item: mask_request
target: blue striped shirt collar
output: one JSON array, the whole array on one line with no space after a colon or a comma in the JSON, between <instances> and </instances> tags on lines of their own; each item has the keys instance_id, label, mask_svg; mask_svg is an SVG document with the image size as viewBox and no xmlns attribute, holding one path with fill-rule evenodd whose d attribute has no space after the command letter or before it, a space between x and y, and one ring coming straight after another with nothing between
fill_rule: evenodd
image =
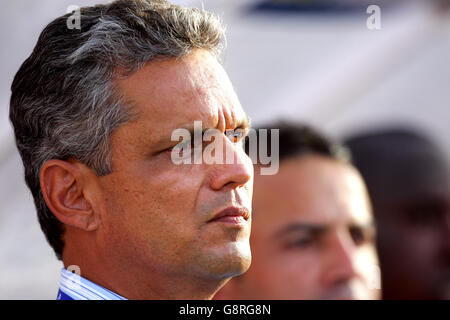
<instances>
[{"instance_id":1,"label":"blue striped shirt collar","mask_svg":"<svg viewBox=\"0 0 450 320\"><path fill-rule=\"evenodd\" d=\"M127 299L109 290L86 279L81 276L71 272L64 268L62 268L61 273L61 277L60 286L57 297L57 300L127 300Z\"/></svg>"}]
</instances>

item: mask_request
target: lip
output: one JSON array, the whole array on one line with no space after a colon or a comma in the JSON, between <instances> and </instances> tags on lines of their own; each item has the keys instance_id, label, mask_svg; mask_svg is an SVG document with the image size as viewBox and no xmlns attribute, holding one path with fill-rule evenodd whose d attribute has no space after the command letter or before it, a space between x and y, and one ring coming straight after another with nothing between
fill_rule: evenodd
<instances>
[{"instance_id":1,"label":"lip","mask_svg":"<svg viewBox=\"0 0 450 320\"><path fill-rule=\"evenodd\" d=\"M244 223L249 220L250 216L250 210L245 207L240 207L232 206L222 210L219 212L211 219L207 222L220 222L236 224L240 224Z\"/></svg>"}]
</instances>

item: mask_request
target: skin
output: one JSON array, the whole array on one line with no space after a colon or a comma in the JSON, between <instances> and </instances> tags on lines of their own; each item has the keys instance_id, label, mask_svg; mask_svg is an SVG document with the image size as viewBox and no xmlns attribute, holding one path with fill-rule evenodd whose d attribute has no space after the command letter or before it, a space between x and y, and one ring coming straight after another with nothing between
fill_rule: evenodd
<instances>
[{"instance_id":1,"label":"skin","mask_svg":"<svg viewBox=\"0 0 450 320\"><path fill-rule=\"evenodd\" d=\"M396 151L388 150L391 157L380 162L380 167L373 166L369 178L374 206L374 210L379 228L379 236L377 240L382 271L383 299L450 299L450 171L443 157L428 146L410 143L405 143Z\"/></svg>"},{"instance_id":2,"label":"skin","mask_svg":"<svg viewBox=\"0 0 450 320\"><path fill-rule=\"evenodd\" d=\"M306 155L281 161L278 175L268 176L255 175L254 196L254 217L251 241L253 258L251 266L247 273L230 281L217 295L216 299L375 299L379 297L379 289L375 289L379 283L378 264L374 243L374 232L371 211L365 187L359 174L353 167L319 155Z\"/></svg>"},{"instance_id":3,"label":"skin","mask_svg":"<svg viewBox=\"0 0 450 320\"><path fill-rule=\"evenodd\" d=\"M226 73L213 55L206 50L196 50L182 58L151 62L130 76L116 80L116 85L136 116L133 120L119 127L111 136L112 173L98 178L88 167L74 160L52 160L46 163L41 172L41 185L47 204L57 218L65 224L63 260L65 266L74 265L80 266L82 276L129 299L208 299L233 276L241 274L248 269L251 259L249 240L251 218L239 225L208 221L222 210L233 205L251 210L253 170L251 161L245 154L239 141L233 141L222 134L224 150L234 154L236 161L232 164L214 164L176 165L171 161L170 151L179 142L170 140L172 131L181 127L192 128L196 119L203 122L203 128L215 128L223 132L227 129L248 128L247 117L240 104Z\"/></svg>"}]
</instances>

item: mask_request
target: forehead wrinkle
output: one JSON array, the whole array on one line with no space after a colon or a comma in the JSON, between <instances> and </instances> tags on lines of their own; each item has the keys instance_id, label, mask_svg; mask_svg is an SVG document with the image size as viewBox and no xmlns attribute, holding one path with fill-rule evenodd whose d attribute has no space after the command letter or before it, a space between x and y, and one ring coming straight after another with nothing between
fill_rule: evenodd
<instances>
[{"instance_id":1,"label":"forehead wrinkle","mask_svg":"<svg viewBox=\"0 0 450 320\"><path fill-rule=\"evenodd\" d=\"M197 96L202 103L207 104L211 112L212 120L210 124L205 126L207 128L215 128L221 131L225 131L227 127L227 114L224 110L228 108L224 105L227 103L226 95L223 88L216 84L211 81L205 81L205 84L196 88Z\"/></svg>"},{"instance_id":2,"label":"forehead wrinkle","mask_svg":"<svg viewBox=\"0 0 450 320\"><path fill-rule=\"evenodd\" d=\"M205 125L206 128L215 128L223 132L228 129L234 129L240 126L247 128L248 126L248 117L244 112L242 117L239 117L241 107L233 105L233 101L229 101L221 88L216 86L210 86L206 88L196 88L196 98L198 98L198 104L208 104L211 113L207 115L209 125Z\"/></svg>"},{"instance_id":3,"label":"forehead wrinkle","mask_svg":"<svg viewBox=\"0 0 450 320\"><path fill-rule=\"evenodd\" d=\"M240 111L243 111L231 82L221 65L212 66L213 69L207 68L202 72L198 82L194 81L193 83L197 96L205 102L210 104L216 110L218 118L217 124L217 128L222 131L235 128L242 123L247 123L246 119L239 118Z\"/></svg>"},{"instance_id":4,"label":"forehead wrinkle","mask_svg":"<svg viewBox=\"0 0 450 320\"><path fill-rule=\"evenodd\" d=\"M250 125L250 121L248 115L242 109L239 104L233 106L230 101L230 104L222 104L221 111L220 113L222 117L221 129L224 131L227 130L233 130L239 128L248 129Z\"/></svg>"},{"instance_id":5,"label":"forehead wrinkle","mask_svg":"<svg viewBox=\"0 0 450 320\"><path fill-rule=\"evenodd\" d=\"M224 117L225 129L234 129L238 127L248 128L248 117L245 112L242 108L229 79L224 85L222 91L220 91L217 100L221 107L222 113Z\"/></svg>"}]
</instances>

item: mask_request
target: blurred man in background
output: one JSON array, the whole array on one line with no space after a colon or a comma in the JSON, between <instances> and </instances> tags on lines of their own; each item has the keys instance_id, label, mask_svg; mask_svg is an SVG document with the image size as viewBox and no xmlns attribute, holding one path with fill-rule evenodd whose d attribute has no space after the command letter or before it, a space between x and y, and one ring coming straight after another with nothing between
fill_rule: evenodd
<instances>
[{"instance_id":1,"label":"blurred man in background","mask_svg":"<svg viewBox=\"0 0 450 320\"><path fill-rule=\"evenodd\" d=\"M252 262L250 269L243 275L233 279L214 297L218 299L375 299L379 297L379 272L377 256L375 248L375 233L370 204L364 183L358 172L348 161L348 155L343 147L333 143L308 127L278 123L268 128L279 128L279 147L280 165L278 175L263 175L255 173L253 208L253 222L251 238Z\"/></svg>"},{"instance_id":2,"label":"blurred man in background","mask_svg":"<svg viewBox=\"0 0 450 320\"><path fill-rule=\"evenodd\" d=\"M377 244L379 252L382 277L383 299L450 299L450 172L448 162L439 148L428 139L411 130L387 129L356 135L346 140L351 149L354 161L366 181L372 201L378 228Z\"/></svg>"}]
</instances>

